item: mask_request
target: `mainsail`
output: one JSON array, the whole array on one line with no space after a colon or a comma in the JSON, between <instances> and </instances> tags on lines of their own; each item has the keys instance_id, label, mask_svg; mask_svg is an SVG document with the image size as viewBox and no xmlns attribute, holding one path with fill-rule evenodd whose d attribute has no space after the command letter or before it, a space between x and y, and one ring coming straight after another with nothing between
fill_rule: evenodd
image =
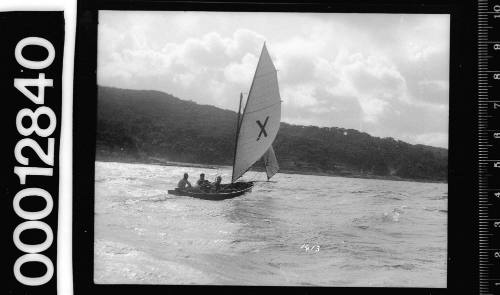
<instances>
[{"instance_id":1,"label":"mainsail","mask_svg":"<svg viewBox=\"0 0 500 295\"><path fill-rule=\"evenodd\" d=\"M281 100L278 86L277 73L270 56L264 43L264 45L257 66L248 97L242 116L238 131L232 177L232 183L242 176L252 165L269 151L278 131L280 125L281 115ZM277 159L272 151L272 158Z\"/></svg>"},{"instance_id":2,"label":"mainsail","mask_svg":"<svg viewBox=\"0 0 500 295\"><path fill-rule=\"evenodd\" d=\"M264 153L263 159L266 171L268 181L272 176L273 176L279 171L279 167L272 145L265 154Z\"/></svg>"}]
</instances>

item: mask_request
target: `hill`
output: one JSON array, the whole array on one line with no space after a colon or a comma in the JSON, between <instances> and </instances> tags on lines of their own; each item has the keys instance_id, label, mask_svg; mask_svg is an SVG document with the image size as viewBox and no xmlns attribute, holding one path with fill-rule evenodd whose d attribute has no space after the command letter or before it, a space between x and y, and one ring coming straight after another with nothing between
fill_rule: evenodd
<instances>
[{"instance_id":1,"label":"hill","mask_svg":"<svg viewBox=\"0 0 500 295\"><path fill-rule=\"evenodd\" d=\"M150 162L159 161L170 161L218 165L231 165L233 155L236 112L183 100L162 92L145 90L130 90L98 86L98 114L96 148L96 159L101 160ZM323 128L312 126L303 126L281 123L280 130L273 145L282 171L290 172L363 177L372 177L434 181L447 181L447 149L422 145L413 145L390 138L379 138L353 129L335 128Z\"/></svg>"}]
</instances>

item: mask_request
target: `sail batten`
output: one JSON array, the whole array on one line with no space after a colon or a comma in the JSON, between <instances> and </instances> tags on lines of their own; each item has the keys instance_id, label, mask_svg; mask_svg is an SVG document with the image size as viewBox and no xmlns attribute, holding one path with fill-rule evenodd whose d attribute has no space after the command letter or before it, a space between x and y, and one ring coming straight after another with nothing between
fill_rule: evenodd
<instances>
[{"instance_id":1,"label":"sail batten","mask_svg":"<svg viewBox=\"0 0 500 295\"><path fill-rule=\"evenodd\" d=\"M275 103L271 105L264 107L261 108L256 110L247 112L248 113L252 113L260 111L276 106L281 104L282 103L278 102L276 103Z\"/></svg>"},{"instance_id":2,"label":"sail batten","mask_svg":"<svg viewBox=\"0 0 500 295\"><path fill-rule=\"evenodd\" d=\"M236 181L239 178L258 160L272 151L272 156L276 159L271 146L275 138L278 131L281 119L281 100L278 87L277 72L265 45L264 45L254 75L249 93L239 125L235 148L235 153L233 169L232 182Z\"/></svg>"}]
</instances>

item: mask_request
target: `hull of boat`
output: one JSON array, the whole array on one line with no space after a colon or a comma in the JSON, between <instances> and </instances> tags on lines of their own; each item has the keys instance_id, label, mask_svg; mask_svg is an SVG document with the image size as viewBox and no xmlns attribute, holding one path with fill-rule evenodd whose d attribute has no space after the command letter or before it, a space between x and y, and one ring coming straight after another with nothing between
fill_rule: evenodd
<instances>
[{"instance_id":1,"label":"hull of boat","mask_svg":"<svg viewBox=\"0 0 500 295\"><path fill-rule=\"evenodd\" d=\"M215 200L215 201L228 199L240 196L250 191L253 186L253 182L238 182L231 184L223 185L223 190L216 192L208 192L186 189L188 190L177 188L173 190L168 190L168 194L176 195L181 196L187 196L200 199L209 200Z\"/></svg>"}]
</instances>

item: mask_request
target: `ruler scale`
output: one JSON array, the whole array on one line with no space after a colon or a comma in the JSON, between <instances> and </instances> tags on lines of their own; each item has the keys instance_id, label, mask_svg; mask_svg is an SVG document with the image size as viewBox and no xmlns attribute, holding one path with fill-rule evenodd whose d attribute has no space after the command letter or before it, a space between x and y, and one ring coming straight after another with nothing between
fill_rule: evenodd
<instances>
[{"instance_id":1,"label":"ruler scale","mask_svg":"<svg viewBox=\"0 0 500 295\"><path fill-rule=\"evenodd\" d=\"M479 294L500 294L500 151L500 10L500 0L478 0L477 19L477 59L478 63L477 70L477 109L478 119L477 123L478 159L478 223L478 240L479 244L478 253Z\"/></svg>"}]
</instances>

